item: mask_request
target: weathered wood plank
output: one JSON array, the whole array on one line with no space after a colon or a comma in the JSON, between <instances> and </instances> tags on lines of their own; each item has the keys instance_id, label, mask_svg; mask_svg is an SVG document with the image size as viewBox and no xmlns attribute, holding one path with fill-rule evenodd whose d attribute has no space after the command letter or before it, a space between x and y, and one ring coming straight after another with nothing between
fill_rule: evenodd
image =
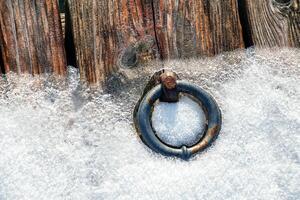
<instances>
[{"instance_id":1,"label":"weathered wood plank","mask_svg":"<svg viewBox=\"0 0 300 200\"><path fill-rule=\"evenodd\" d=\"M242 31L239 19L237 4L236 0L226 0L222 1L214 0L189 0L191 1L181 0L176 1L170 0L161 0L159 1L154 1L155 22L156 26L155 27L161 54L163 58L181 58L201 56L211 56L222 52L244 47L242 35Z\"/></svg>"},{"instance_id":2,"label":"weathered wood plank","mask_svg":"<svg viewBox=\"0 0 300 200\"><path fill-rule=\"evenodd\" d=\"M1 48L0 49L0 75L5 73L5 69L4 68L2 56L1 57L2 53Z\"/></svg>"},{"instance_id":3,"label":"weathered wood plank","mask_svg":"<svg viewBox=\"0 0 300 200\"><path fill-rule=\"evenodd\" d=\"M46 73L65 74L66 70L66 63L64 45L59 17L59 13L57 0L33 0L29 1L25 0L0 0L0 36L2 55L4 66L6 72L13 71L19 73L25 73L35 74Z\"/></svg>"},{"instance_id":4,"label":"weathered wood plank","mask_svg":"<svg viewBox=\"0 0 300 200\"><path fill-rule=\"evenodd\" d=\"M2 55L1 44L0 46L0 75L5 73L4 65ZM0 32L0 38L1 36L1 30ZM1 24L0 26L0 31L1 29ZM1 39L0 41L1 43Z\"/></svg>"},{"instance_id":5,"label":"weathered wood plank","mask_svg":"<svg viewBox=\"0 0 300 200\"><path fill-rule=\"evenodd\" d=\"M76 52L77 64L80 69L81 77L89 82L94 83L100 82L105 80L107 76L117 70L119 66L133 66L142 59L157 57L157 50L160 57L164 59L169 58L180 58L209 55L210 56L221 52L243 47L242 33L238 15L236 0L217 1L199 0L180 0L176 1L168 0L93 0L89 1L81 0L68 0L71 16L72 27Z\"/></svg>"},{"instance_id":6,"label":"weathered wood plank","mask_svg":"<svg viewBox=\"0 0 300 200\"><path fill-rule=\"evenodd\" d=\"M79 66L81 78L91 83L97 83L105 81L106 77L117 70L119 65L123 65L134 66L139 58L137 54L145 47L150 55L155 53L155 34L153 28L153 19L151 1L141 0L93 0L89 1L83 0L69 0L68 5L70 10L73 34L77 60L77 65Z\"/></svg>"},{"instance_id":7,"label":"weathered wood plank","mask_svg":"<svg viewBox=\"0 0 300 200\"><path fill-rule=\"evenodd\" d=\"M248 19L250 26L251 33L254 45L263 47L268 46L270 47L275 46L283 46L300 47L300 0L244 0L246 4Z\"/></svg>"}]
</instances>

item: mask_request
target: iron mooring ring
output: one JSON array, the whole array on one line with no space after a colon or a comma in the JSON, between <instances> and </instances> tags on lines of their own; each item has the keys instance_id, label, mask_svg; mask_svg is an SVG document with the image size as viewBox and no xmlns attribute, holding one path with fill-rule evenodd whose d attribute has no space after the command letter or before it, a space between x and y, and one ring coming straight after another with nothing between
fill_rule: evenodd
<instances>
[{"instance_id":1,"label":"iron mooring ring","mask_svg":"<svg viewBox=\"0 0 300 200\"><path fill-rule=\"evenodd\" d=\"M176 89L176 93L184 93L192 96L198 101L199 101L206 112L207 124L207 128L203 136L196 144L192 146L188 146L174 147L166 144L158 138L152 126L150 117L151 117L155 102L160 99L164 96L168 96L168 93L165 93L165 89L166 84L161 80L162 84L158 84L147 92L143 97L139 104L137 104L136 113L134 117L135 118L135 125L140 137L145 144L151 149L156 152L166 156L173 156L181 158L186 160L188 159L197 153L202 151L211 145L218 135L220 131L222 121L221 112L216 102L211 95L196 85L189 83L185 81L176 81L176 87L172 87L169 89ZM176 102L176 95L171 96L171 100L167 102ZM172 81L168 82L171 83Z\"/></svg>"}]
</instances>

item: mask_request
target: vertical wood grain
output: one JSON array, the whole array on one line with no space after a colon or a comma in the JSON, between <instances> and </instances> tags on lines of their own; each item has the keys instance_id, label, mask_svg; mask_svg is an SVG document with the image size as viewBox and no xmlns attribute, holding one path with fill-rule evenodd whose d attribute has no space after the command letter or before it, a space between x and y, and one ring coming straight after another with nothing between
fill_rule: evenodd
<instances>
[{"instance_id":1,"label":"vertical wood grain","mask_svg":"<svg viewBox=\"0 0 300 200\"><path fill-rule=\"evenodd\" d=\"M150 42L154 40L153 20L151 2L152 1L147 0L93 0L89 1L83 0L69 0L68 2L71 18L72 27L76 52L77 64L79 66L81 78L91 83L97 83L105 81L106 77L117 70L121 59L126 60L127 55L129 61L134 55L140 46L144 46L139 42L144 41L146 46L149 42L152 49L153 44ZM123 54L125 58L121 58Z\"/></svg>"},{"instance_id":2,"label":"vertical wood grain","mask_svg":"<svg viewBox=\"0 0 300 200\"><path fill-rule=\"evenodd\" d=\"M156 30L160 52L163 58L181 58L201 56L211 56L219 53L223 51L229 51L238 48L244 47L242 35L242 31L239 19L237 4L235 0L226 0L222 1L214 0L192 0L188 1L184 0L179 0L175 1L171 0L162 0L158 1L154 1L154 6Z\"/></svg>"},{"instance_id":3,"label":"vertical wood grain","mask_svg":"<svg viewBox=\"0 0 300 200\"><path fill-rule=\"evenodd\" d=\"M0 75L5 73L4 64L2 56L2 52L1 47L2 46L1 43L1 39L0 40ZM2 37L1 30L0 32L0 38ZM1 29L1 23L0 25L0 31Z\"/></svg>"},{"instance_id":4,"label":"vertical wood grain","mask_svg":"<svg viewBox=\"0 0 300 200\"><path fill-rule=\"evenodd\" d=\"M158 57L165 59L172 58L181 58L201 56L211 56L221 52L244 47L241 28L238 15L237 5L235 0L228 0L222 1L214 0L210 1L206 0L180 0L176 1L170 0L95 0L88 1L84 0L68 0L75 46L77 63L80 69L81 78L91 83L96 83L105 81L106 77L118 70L118 67L128 64L129 67L135 64L135 60Z\"/></svg>"},{"instance_id":5,"label":"vertical wood grain","mask_svg":"<svg viewBox=\"0 0 300 200\"><path fill-rule=\"evenodd\" d=\"M5 71L3 61L1 54L2 55L1 47L0 49L0 75L5 73ZM1 45L0 44L0 46L1 46Z\"/></svg>"},{"instance_id":6,"label":"vertical wood grain","mask_svg":"<svg viewBox=\"0 0 300 200\"><path fill-rule=\"evenodd\" d=\"M65 74L66 68L66 63L63 39L61 29L57 0L32 0L28 1L24 0L0 0L0 35L3 63L6 72L13 71L19 73L25 73L35 74L46 73Z\"/></svg>"},{"instance_id":7,"label":"vertical wood grain","mask_svg":"<svg viewBox=\"0 0 300 200\"><path fill-rule=\"evenodd\" d=\"M263 0L265 1L257 0L242 0L246 2L247 14L254 45L262 47L283 46L300 47L300 0Z\"/></svg>"}]
</instances>

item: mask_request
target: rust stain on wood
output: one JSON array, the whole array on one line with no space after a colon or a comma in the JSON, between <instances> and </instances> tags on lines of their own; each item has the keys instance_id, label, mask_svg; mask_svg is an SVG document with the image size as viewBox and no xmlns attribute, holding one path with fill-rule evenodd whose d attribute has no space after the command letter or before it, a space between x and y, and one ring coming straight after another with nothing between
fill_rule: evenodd
<instances>
[{"instance_id":1,"label":"rust stain on wood","mask_svg":"<svg viewBox=\"0 0 300 200\"><path fill-rule=\"evenodd\" d=\"M59 17L58 5L56 0L34 0L30 1L20 0L0 0L0 35L3 63L5 72L13 71L19 73L28 73L32 74L49 73L53 73L61 75L65 74L66 70L66 63L63 39Z\"/></svg>"}]
</instances>

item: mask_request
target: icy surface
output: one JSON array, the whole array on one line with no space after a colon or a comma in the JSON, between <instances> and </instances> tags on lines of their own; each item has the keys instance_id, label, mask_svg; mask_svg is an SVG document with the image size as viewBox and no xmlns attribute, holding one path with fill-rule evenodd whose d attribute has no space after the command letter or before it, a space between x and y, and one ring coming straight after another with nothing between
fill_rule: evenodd
<instances>
[{"instance_id":1,"label":"icy surface","mask_svg":"<svg viewBox=\"0 0 300 200\"><path fill-rule=\"evenodd\" d=\"M198 103L194 101L190 98L186 96L182 96L178 103L172 103L160 102L156 105L154 110L152 114L152 125L157 135L161 140L170 145L180 147L183 145L190 146L196 143L203 136L206 120L205 113L201 108Z\"/></svg>"},{"instance_id":2,"label":"icy surface","mask_svg":"<svg viewBox=\"0 0 300 200\"><path fill-rule=\"evenodd\" d=\"M268 49L232 52L212 58L183 60L159 63L127 71L127 76L117 76L109 80L112 86L103 92L88 88L78 82L77 71L71 68L68 80L56 80L52 77L34 78L28 76L18 77L11 73L7 80L0 79L0 200L28 199L32 200L55 199L167 199L284 199L294 200L300 199L300 160L299 156L300 146L300 49ZM132 124L132 110L149 75L163 65L167 67L171 67L177 71L181 77L201 86L213 95L221 108L223 116L223 124L221 132L213 146L188 162L177 159L166 158L152 152L137 137ZM190 119L185 119L188 124Z\"/></svg>"}]
</instances>

